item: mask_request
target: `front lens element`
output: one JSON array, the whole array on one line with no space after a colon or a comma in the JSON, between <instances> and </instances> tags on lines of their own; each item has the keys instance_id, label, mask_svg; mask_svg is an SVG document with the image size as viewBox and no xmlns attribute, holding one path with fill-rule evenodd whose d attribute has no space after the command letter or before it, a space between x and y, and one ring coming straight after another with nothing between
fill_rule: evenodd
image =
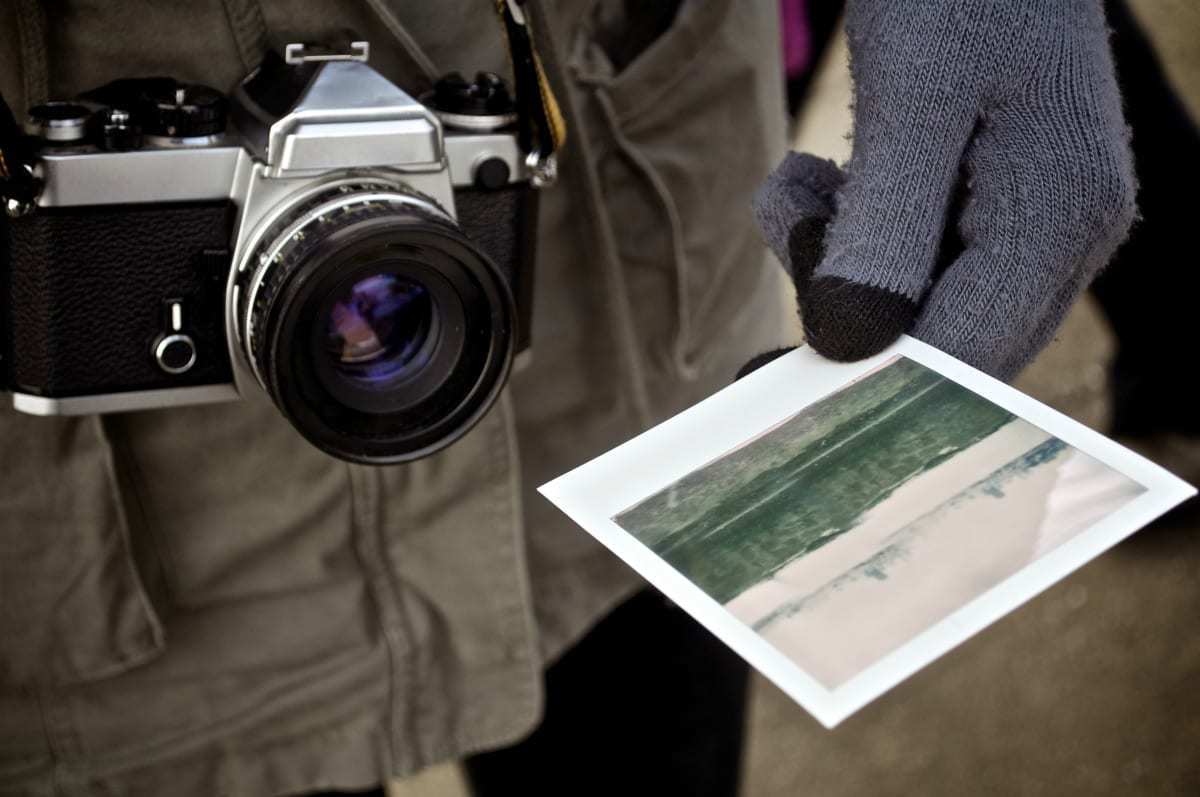
<instances>
[{"instance_id":1,"label":"front lens element","mask_svg":"<svg viewBox=\"0 0 1200 797\"><path fill-rule=\"evenodd\" d=\"M327 322L326 351L335 374L354 383L361 389L386 390L420 370L429 359L434 321L434 306L429 293L424 285L394 274L378 274L356 282L334 300Z\"/></svg>"}]
</instances>

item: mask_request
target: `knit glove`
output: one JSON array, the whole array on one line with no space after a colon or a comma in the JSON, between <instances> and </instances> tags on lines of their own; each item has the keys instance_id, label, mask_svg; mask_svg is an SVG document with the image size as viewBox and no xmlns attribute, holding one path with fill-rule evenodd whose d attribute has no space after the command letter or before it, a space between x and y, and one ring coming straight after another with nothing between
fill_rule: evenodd
<instances>
[{"instance_id":1,"label":"knit glove","mask_svg":"<svg viewBox=\"0 0 1200 797\"><path fill-rule=\"evenodd\" d=\"M1009 379L1048 342L1074 300L1122 243L1135 216L1135 180L1100 0L848 0L847 21L855 102L853 151L843 176L831 162L792 153L770 176L755 197L755 215L771 247L794 274L807 340L819 353L837 360L856 360L879 352L905 331L993 375Z\"/></svg>"}]
</instances>

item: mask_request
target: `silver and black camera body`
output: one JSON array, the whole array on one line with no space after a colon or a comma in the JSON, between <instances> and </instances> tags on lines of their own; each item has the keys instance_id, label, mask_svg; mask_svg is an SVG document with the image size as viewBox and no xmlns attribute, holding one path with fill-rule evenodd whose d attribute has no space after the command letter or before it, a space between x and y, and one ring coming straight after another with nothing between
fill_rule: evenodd
<instances>
[{"instance_id":1,"label":"silver and black camera body","mask_svg":"<svg viewBox=\"0 0 1200 797\"><path fill-rule=\"evenodd\" d=\"M429 454L458 438L492 405L507 378L514 356L528 345L536 205L527 158L518 141L515 106L500 78L481 73L472 84L452 74L419 102L365 64L365 43L354 56L310 56L298 45L268 59L228 97L212 89L163 79L122 79L72 101L33 107L26 128L36 150L31 173L41 183L35 209L10 221L7 264L0 273L0 389L10 390L16 410L45 415L113 412L226 400L262 388L304 437L334 456L369 463L399 462Z\"/></svg>"}]
</instances>

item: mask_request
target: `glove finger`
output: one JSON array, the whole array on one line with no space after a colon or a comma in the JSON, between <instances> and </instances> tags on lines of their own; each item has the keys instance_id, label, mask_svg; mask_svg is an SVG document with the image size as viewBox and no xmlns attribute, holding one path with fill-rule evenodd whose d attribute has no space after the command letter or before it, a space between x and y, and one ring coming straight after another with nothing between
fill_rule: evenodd
<instances>
[{"instance_id":1,"label":"glove finger","mask_svg":"<svg viewBox=\"0 0 1200 797\"><path fill-rule=\"evenodd\" d=\"M1010 379L1048 342L1073 303L1124 240L1135 216L1135 179L1115 85L1107 92L1103 81L1091 86L1096 95L1065 109L1057 95L1037 92L996 110L979 133L968 157L971 192L958 224L966 247L932 288L914 329L915 336L999 378Z\"/></svg>"},{"instance_id":2,"label":"glove finger","mask_svg":"<svg viewBox=\"0 0 1200 797\"><path fill-rule=\"evenodd\" d=\"M960 175L960 163L975 119L967 104L956 102L941 105L919 95L903 92L875 78L857 81L854 152L847 168L846 182L838 196L837 215L825 237L825 259L817 266L800 306L808 341L824 356L843 361L860 359L880 352L911 327L932 278L942 240L948 206Z\"/></svg>"},{"instance_id":3,"label":"glove finger","mask_svg":"<svg viewBox=\"0 0 1200 797\"><path fill-rule=\"evenodd\" d=\"M818 158L810 154L791 152L767 178L754 196L753 205L755 219L769 246L797 281L806 283L820 258L820 245L827 224L835 212L835 195L843 181L843 173L832 161Z\"/></svg>"}]
</instances>

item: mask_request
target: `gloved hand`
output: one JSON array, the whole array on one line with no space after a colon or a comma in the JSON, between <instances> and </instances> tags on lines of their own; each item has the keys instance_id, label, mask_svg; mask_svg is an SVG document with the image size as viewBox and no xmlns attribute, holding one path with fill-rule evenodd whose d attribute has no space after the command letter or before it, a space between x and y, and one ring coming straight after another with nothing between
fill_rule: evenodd
<instances>
[{"instance_id":1,"label":"gloved hand","mask_svg":"<svg viewBox=\"0 0 1200 797\"><path fill-rule=\"evenodd\" d=\"M810 345L829 358L853 361L879 352L905 331L989 373L1009 380L1049 340L1069 307L1123 241L1135 216L1135 180L1100 0L848 0L847 23L855 101L853 150L844 179L832 163L792 153L766 181L755 198L756 217L772 247L796 279L802 319ZM822 222L833 217L822 237Z\"/></svg>"}]
</instances>

